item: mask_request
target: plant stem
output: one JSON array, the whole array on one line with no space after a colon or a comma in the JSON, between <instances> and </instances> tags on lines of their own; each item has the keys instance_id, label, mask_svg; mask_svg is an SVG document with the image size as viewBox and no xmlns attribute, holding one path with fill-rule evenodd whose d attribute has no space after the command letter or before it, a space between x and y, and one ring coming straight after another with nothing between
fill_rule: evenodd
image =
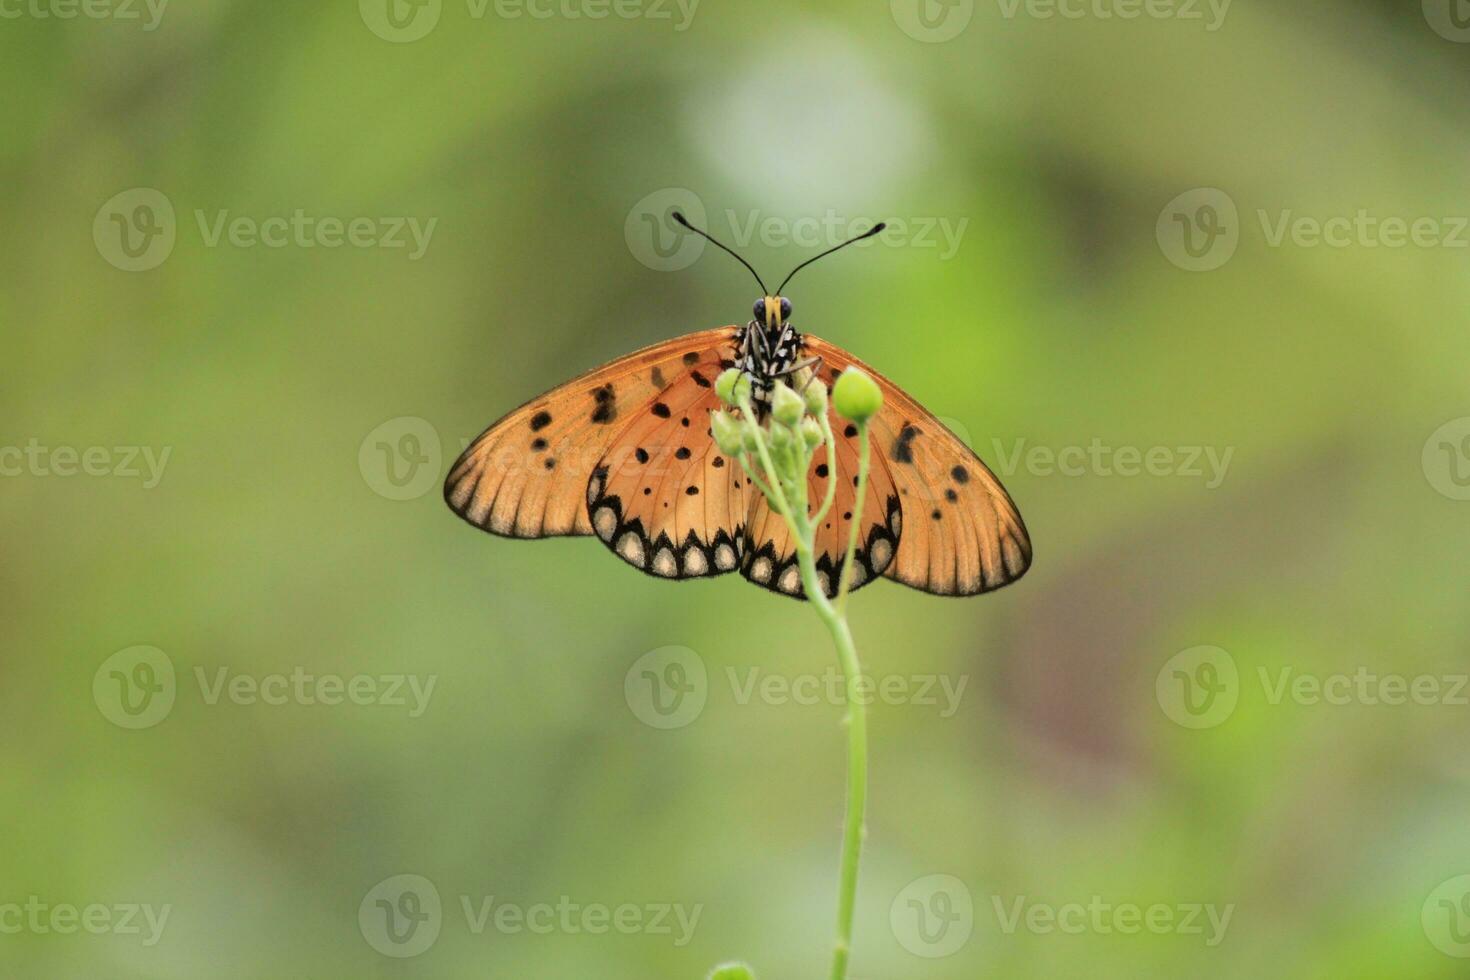
<instances>
[{"instance_id":1,"label":"plant stem","mask_svg":"<svg viewBox=\"0 0 1470 980\"><path fill-rule=\"evenodd\" d=\"M859 422L859 469L847 548L839 574L836 604L829 600L818 579L814 556L815 530L833 503L835 481L829 481L829 489L814 518L808 515L807 470L812 457L805 449L791 448L792 459L773 460L748 397L739 398L743 426L756 437L758 459L769 483L761 480L747 458L741 458L746 472L785 520L792 535L805 596L831 634L844 676L847 706L848 750L847 794L839 884L836 939L830 980L845 980L850 956L858 871L865 830L867 791L867 747L866 710L860 698L861 667L845 612L870 463L866 421ZM831 472L836 474L835 439L825 414L820 419ZM793 473L785 473L777 463L796 462Z\"/></svg>"}]
</instances>

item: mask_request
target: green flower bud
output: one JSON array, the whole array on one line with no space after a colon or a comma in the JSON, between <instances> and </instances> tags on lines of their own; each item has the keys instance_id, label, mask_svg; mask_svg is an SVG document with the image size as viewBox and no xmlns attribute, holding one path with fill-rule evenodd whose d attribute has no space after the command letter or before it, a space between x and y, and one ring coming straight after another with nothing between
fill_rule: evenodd
<instances>
[{"instance_id":1,"label":"green flower bud","mask_svg":"<svg viewBox=\"0 0 1470 980\"><path fill-rule=\"evenodd\" d=\"M792 429L779 421L770 426L770 442L772 449L782 453L793 444L794 436Z\"/></svg>"},{"instance_id":2,"label":"green flower bud","mask_svg":"<svg viewBox=\"0 0 1470 980\"><path fill-rule=\"evenodd\" d=\"M855 367L847 367L839 377L833 389L832 400L836 411L843 417L859 423L865 422L881 409L883 400L880 388L867 374Z\"/></svg>"},{"instance_id":3,"label":"green flower bud","mask_svg":"<svg viewBox=\"0 0 1470 980\"><path fill-rule=\"evenodd\" d=\"M771 413L773 418L784 425L794 427L798 425L805 411L805 402L784 382L777 380L774 385L771 400Z\"/></svg>"},{"instance_id":4,"label":"green flower bud","mask_svg":"<svg viewBox=\"0 0 1470 980\"><path fill-rule=\"evenodd\" d=\"M743 963L732 962L719 965L709 974L708 980L755 980L755 974L749 966Z\"/></svg>"},{"instance_id":5,"label":"green flower bud","mask_svg":"<svg viewBox=\"0 0 1470 980\"><path fill-rule=\"evenodd\" d=\"M800 426L800 431L807 449L814 449L823 443L824 439L822 428L814 418L809 416L802 419Z\"/></svg>"},{"instance_id":6,"label":"green flower bud","mask_svg":"<svg viewBox=\"0 0 1470 980\"><path fill-rule=\"evenodd\" d=\"M729 414L722 410L711 412L711 429L714 439L721 451L732 457L738 457L744 450L741 427Z\"/></svg>"},{"instance_id":7,"label":"green flower bud","mask_svg":"<svg viewBox=\"0 0 1470 980\"><path fill-rule=\"evenodd\" d=\"M728 405L737 406L742 398L749 398L751 391L751 381L748 374L732 367L722 372L718 377L715 383L715 390L718 397Z\"/></svg>"},{"instance_id":8,"label":"green flower bud","mask_svg":"<svg viewBox=\"0 0 1470 980\"><path fill-rule=\"evenodd\" d=\"M759 429L753 429L743 425L740 427L742 444L746 452L754 454L759 452L760 443L761 437Z\"/></svg>"},{"instance_id":9,"label":"green flower bud","mask_svg":"<svg viewBox=\"0 0 1470 980\"><path fill-rule=\"evenodd\" d=\"M826 386L814 377L806 387L803 395L806 407L808 413L814 416L820 416L826 412L828 404L828 392Z\"/></svg>"}]
</instances>

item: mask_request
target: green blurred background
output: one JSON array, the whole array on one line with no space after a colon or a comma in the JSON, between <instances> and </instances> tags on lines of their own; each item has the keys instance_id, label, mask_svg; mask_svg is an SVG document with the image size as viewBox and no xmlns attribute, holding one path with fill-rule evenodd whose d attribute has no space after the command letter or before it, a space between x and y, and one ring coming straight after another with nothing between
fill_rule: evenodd
<instances>
[{"instance_id":1,"label":"green blurred background","mask_svg":"<svg viewBox=\"0 0 1470 980\"><path fill-rule=\"evenodd\" d=\"M748 958L764 980L827 976L843 786L842 707L744 691L750 678L823 678L835 658L813 614L731 577L672 585L636 574L591 539L513 542L475 532L444 508L438 482L463 443L508 409L584 368L668 336L746 319L757 289L735 262L669 230L667 208L686 206L770 276L878 218L905 228L806 271L790 289L797 325L846 346L910 389L998 470L1029 522L1037 559L1023 582L982 599L938 599L886 582L859 593L851 615L865 665L911 692L872 707L872 806L852 973L856 980L1003 977L1458 977L1470 953L1465 560L1470 531L1466 180L1470 27L1462 4L1088 0L1087 6L920 0L886 4L557 0L556 5L176 2L163 10L7 0L0 21L0 261L5 556L0 974L28 978L360 977L699 978L720 959ZM699 907L697 929L594 934L578 920L534 933L465 915L491 906ZM1164 905L1175 923L1126 935L1116 910L1047 929L1047 908ZM688 710L650 715L644 656L686 666ZM295 673L370 692L364 704L249 695ZM34 903L108 907L96 935L24 919ZM128 932L115 905L169 908L161 934ZM433 899L423 880L442 908L389 936L384 923ZM1194 903L1231 914L1223 934L1184 915ZM433 227L421 251L393 218ZM1315 701L1300 676L1347 695ZM357 245L328 240L358 217ZM266 221L302 212L302 233ZM414 706L405 675L433 693Z\"/></svg>"}]
</instances>

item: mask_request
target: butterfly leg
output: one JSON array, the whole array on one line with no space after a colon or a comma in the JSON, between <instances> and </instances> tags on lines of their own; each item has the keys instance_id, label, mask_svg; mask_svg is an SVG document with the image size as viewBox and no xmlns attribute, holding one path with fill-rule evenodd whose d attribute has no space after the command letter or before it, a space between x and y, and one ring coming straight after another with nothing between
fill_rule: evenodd
<instances>
[{"instance_id":1,"label":"butterfly leg","mask_svg":"<svg viewBox=\"0 0 1470 980\"><path fill-rule=\"evenodd\" d=\"M803 369L812 368L811 374L799 389L799 393L804 394L807 388L817 377L820 367L823 363L822 355L816 355L801 361L797 362L785 370L778 373L774 377L781 377L795 374Z\"/></svg>"}]
</instances>

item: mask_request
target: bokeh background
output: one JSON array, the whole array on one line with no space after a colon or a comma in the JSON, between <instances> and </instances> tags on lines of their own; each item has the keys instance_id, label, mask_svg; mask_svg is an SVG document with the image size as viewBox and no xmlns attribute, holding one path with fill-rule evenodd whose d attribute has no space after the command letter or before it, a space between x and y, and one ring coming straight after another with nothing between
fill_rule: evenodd
<instances>
[{"instance_id":1,"label":"bokeh background","mask_svg":"<svg viewBox=\"0 0 1470 980\"><path fill-rule=\"evenodd\" d=\"M833 651L809 610L729 578L671 585L635 574L591 540L507 541L476 532L446 511L438 482L463 443L504 412L568 376L643 344L746 317L757 289L734 261L675 233L666 211L684 206L771 276L879 218L897 230L805 272L790 289L797 325L850 347L930 405L1001 474L1030 524L1037 561L1022 583L982 599L939 599L884 582L858 594L851 616L867 669L910 693L872 706L872 805L852 972L856 980L1003 977L1455 977L1470 969L1470 766L1466 754L1470 460L1467 310L1470 9L1447 2L988 2L494 2L89 4L28 0L0 7L0 259L4 680L0 687L4 844L0 849L0 974L50 978L339 977L700 978L721 959L747 958L764 980L827 976L843 786L842 707L779 693L832 671ZM699 908L693 934L475 926L483 905ZM169 910L160 934L121 919L127 904ZM99 934L55 928L95 904ZM686 689L648 700L676 660ZM321 703L353 684L367 703ZM409 682L435 686L416 712Z\"/></svg>"}]
</instances>

